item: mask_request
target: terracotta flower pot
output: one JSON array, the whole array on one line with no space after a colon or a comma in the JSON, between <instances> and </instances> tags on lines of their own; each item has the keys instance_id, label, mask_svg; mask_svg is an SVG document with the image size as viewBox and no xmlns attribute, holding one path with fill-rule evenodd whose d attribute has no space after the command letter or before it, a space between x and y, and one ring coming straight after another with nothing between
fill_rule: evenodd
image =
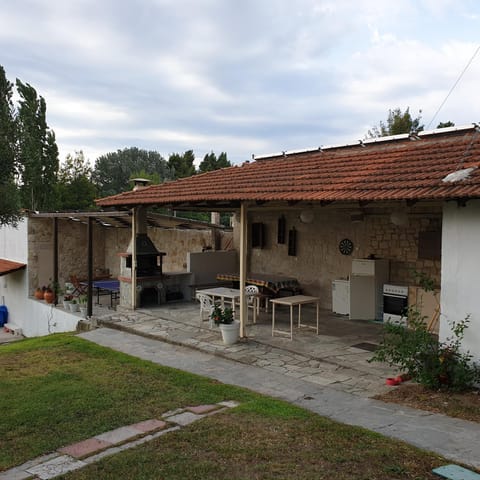
<instances>
[{"instance_id":1,"label":"terracotta flower pot","mask_svg":"<svg viewBox=\"0 0 480 480\"><path fill-rule=\"evenodd\" d=\"M46 290L44 293L43 297L47 303L51 304L54 303L55 298L55 294L54 292L50 290Z\"/></svg>"},{"instance_id":2,"label":"terracotta flower pot","mask_svg":"<svg viewBox=\"0 0 480 480\"><path fill-rule=\"evenodd\" d=\"M40 300L44 299L44 290L40 288L37 288L34 293L35 298Z\"/></svg>"}]
</instances>

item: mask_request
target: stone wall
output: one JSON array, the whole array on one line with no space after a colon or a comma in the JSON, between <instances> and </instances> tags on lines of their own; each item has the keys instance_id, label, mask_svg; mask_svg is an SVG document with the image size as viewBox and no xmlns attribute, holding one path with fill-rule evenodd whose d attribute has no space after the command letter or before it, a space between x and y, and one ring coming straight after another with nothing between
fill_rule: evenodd
<instances>
[{"instance_id":1,"label":"stone wall","mask_svg":"<svg viewBox=\"0 0 480 480\"><path fill-rule=\"evenodd\" d=\"M150 238L159 251L167 253L163 258L163 272L174 272L185 271L187 266L187 252L200 252L206 248L213 248L215 240L211 230L177 229L169 229L149 228L147 233ZM106 230L105 235L105 241L109 248L105 248L105 267L109 269L114 276L118 276L120 272L120 258L117 254L126 252L131 239L131 233L130 229L111 228ZM225 249L232 248L232 232L227 232L221 231L217 233L219 239L218 244L221 249Z\"/></svg>"},{"instance_id":2,"label":"stone wall","mask_svg":"<svg viewBox=\"0 0 480 480\"><path fill-rule=\"evenodd\" d=\"M29 255L28 261L29 269L29 288L32 292L36 287L52 283L53 275L53 242L54 220L49 218L30 218L28 225ZM72 274L81 279L87 277L87 228L85 224L64 219L58 219L58 242L59 246L58 267L59 283L62 287ZM93 230L94 260L94 269L103 269L105 261L105 238L102 227L95 225Z\"/></svg>"},{"instance_id":3,"label":"stone wall","mask_svg":"<svg viewBox=\"0 0 480 480\"><path fill-rule=\"evenodd\" d=\"M434 279L435 283L440 284L440 260L418 260L418 232L441 229L441 216L436 214L429 216L411 215L406 226L397 226L391 223L389 214L377 214L365 215L362 221L352 222L349 210L327 208L314 210L313 223L307 224L300 222L300 210L253 212L249 213L249 226L253 222L261 222L265 223L266 241L264 248L251 248L248 260L248 269L253 272L267 272L297 277L306 293L321 296L327 309L331 306L331 283L334 279L349 278L352 258L366 258L371 255L390 260L390 283L414 285L413 270L422 272ZM277 244L277 222L282 212L286 219L286 244ZM295 256L288 256L288 230L296 228L297 251ZM338 246L340 241L345 238L351 239L355 247L351 256L341 255ZM234 236L237 249L239 245L239 229L236 227Z\"/></svg>"}]
</instances>

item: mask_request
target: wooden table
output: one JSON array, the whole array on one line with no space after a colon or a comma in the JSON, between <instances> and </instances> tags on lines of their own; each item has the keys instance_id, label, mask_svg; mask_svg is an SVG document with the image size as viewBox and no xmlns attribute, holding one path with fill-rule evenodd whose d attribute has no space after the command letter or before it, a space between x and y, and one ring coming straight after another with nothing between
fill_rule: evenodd
<instances>
[{"instance_id":1,"label":"wooden table","mask_svg":"<svg viewBox=\"0 0 480 480\"><path fill-rule=\"evenodd\" d=\"M276 333L285 334L289 335L287 331L275 329L275 305L285 305L290 307L290 339L293 340L293 312L294 306L298 306L298 327L302 327L315 328L301 323L301 306L307 304L316 304L316 329L317 336L319 331L319 297L300 295L296 295L294 296L282 297L269 300L272 304L272 336Z\"/></svg>"}]
</instances>

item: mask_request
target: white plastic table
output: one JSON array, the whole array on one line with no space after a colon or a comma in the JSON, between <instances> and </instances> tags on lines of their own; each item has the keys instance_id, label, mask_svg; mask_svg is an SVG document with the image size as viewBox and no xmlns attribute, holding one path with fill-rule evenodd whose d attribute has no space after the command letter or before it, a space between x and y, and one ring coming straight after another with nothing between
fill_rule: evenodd
<instances>
[{"instance_id":1,"label":"white plastic table","mask_svg":"<svg viewBox=\"0 0 480 480\"><path fill-rule=\"evenodd\" d=\"M213 287L215 288L210 288L198 290L196 293L201 293L205 294L209 296L214 300L216 298L220 298L222 308L224 308L225 298L230 304L231 302L233 312L235 313L235 304L240 298L240 289L235 289L223 287Z\"/></svg>"},{"instance_id":2,"label":"white plastic table","mask_svg":"<svg viewBox=\"0 0 480 480\"><path fill-rule=\"evenodd\" d=\"M282 297L269 300L272 304L272 336L276 333L285 334L289 335L287 331L275 329L275 305L285 305L290 307L290 339L293 340L293 312L294 306L298 306L298 327L315 328L301 323L301 306L307 304L316 304L316 329L317 336L319 331L319 297L300 295L293 295L295 296Z\"/></svg>"}]
</instances>

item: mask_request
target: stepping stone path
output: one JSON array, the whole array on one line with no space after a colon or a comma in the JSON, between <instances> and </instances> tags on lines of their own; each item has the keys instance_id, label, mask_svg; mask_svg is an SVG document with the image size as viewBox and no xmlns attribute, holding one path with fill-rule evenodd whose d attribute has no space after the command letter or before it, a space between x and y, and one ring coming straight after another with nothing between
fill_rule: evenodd
<instances>
[{"instance_id":1,"label":"stepping stone path","mask_svg":"<svg viewBox=\"0 0 480 480\"><path fill-rule=\"evenodd\" d=\"M36 458L21 465L0 473L0 480L50 479L93 463L107 456L112 455L155 439L170 432L175 431L200 419L240 405L234 401L224 401L216 404L192 406L169 411L162 415L162 419L152 419L115 429L74 444L60 448L56 452Z\"/></svg>"}]
</instances>

